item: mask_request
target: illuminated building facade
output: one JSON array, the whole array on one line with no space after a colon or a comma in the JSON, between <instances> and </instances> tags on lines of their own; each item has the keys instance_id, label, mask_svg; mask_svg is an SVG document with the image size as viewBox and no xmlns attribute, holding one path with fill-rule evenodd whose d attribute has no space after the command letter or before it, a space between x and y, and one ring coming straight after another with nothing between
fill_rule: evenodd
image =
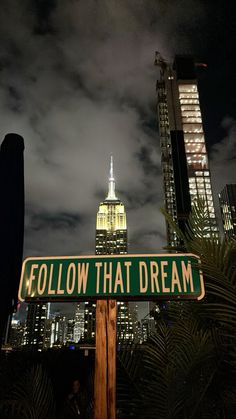
<instances>
[{"instance_id":1,"label":"illuminated building facade","mask_svg":"<svg viewBox=\"0 0 236 419\"><path fill-rule=\"evenodd\" d=\"M66 342L74 342L74 331L75 319L68 319L67 322L66 335L66 339L65 337Z\"/></svg>"},{"instance_id":2,"label":"illuminated building facade","mask_svg":"<svg viewBox=\"0 0 236 419\"><path fill-rule=\"evenodd\" d=\"M133 341L137 341L138 335L138 307L136 303L135 302L131 302L127 303L117 301L117 337L118 341L128 340Z\"/></svg>"},{"instance_id":3,"label":"illuminated building facade","mask_svg":"<svg viewBox=\"0 0 236 419\"><path fill-rule=\"evenodd\" d=\"M219 199L220 205L223 228L225 236L226 237L230 239L236 239L236 184L227 184L219 195Z\"/></svg>"},{"instance_id":4,"label":"illuminated building facade","mask_svg":"<svg viewBox=\"0 0 236 419\"><path fill-rule=\"evenodd\" d=\"M141 338L140 342L147 341L147 340L152 333L155 333L155 322L154 318L150 318L152 317L148 318L148 319L146 318L141 320Z\"/></svg>"},{"instance_id":5,"label":"illuminated building facade","mask_svg":"<svg viewBox=\"0 0 236 419\"><path fill-rule=\"evenodd\" d=\"M87 302L85 302L84 317L84 341L87 343L95 343L95 339L96 319L96 303L91 301Z\"/></svg>"},{"instance_id":6,"label":"illuminated building facade","mask_svg":"<svg viewBox=\"0 0 236 419\"><path fill-rule=\"evenodd\" d=\"M111 156L108 194L105 200L100 203L97 215L96 226L96 246L95 250L97 255L114 254L127 254L128 247L127 238L127 228L125 207L121 201L117 198L115 190L115 182L113 170L113 159ZM117 333L118 339L132 339L134 335L134 329L135 310L129 306L129 303L119 302L117 304ZM84 334L85 340L95 338L95 319L96 305L88 302L85 305L85 327Z\"/></svg>"},{"instance_id":7,"label":"illuminated building facade","mask_svg":"<svg viewBox=\"0 0 236 419\"><path fill-rule=\"evenodd\" d=\"M67 325L67 324L65 316L55 315L54 314L50 321L51 326L50 331L50 347L61 347L66 343Z\"/></svg>"},{"instance_id":8,"label":"illuminated building facade","mask_svg":"<svg viewBox=\"0 0 236 419\"><path fill-rule=\"evenodd\" d=\"M85 312L84 307L84 303L81 303L77 305L75 312L74 334L74 342L77 343L80 341L82 341L84 337L84 314Z\"/></svg>"},{"instance_id":9,"label":"illuminated building facade","mask_svg":"<svg viewBox=\"0 0 236 419\"><path fill-rule=\"evenodd\" d=\"M31 348L36 350L40 350L44 349L47 344L45 346L45 329L48 310L47 308L47 304L39 303L40 304L34 303L29 303L28 306L25 332L23 340L23 345Z\"/></svg>"},{"instance_id":10,"label":"illuminated building facade","mask_svg":"<svg viewBox=\"0 0 236 419\"><path fill-rule=\"evenodd\" d=\"M165 62L158 52L154 63L160 67L160 78L157 82L158 115L163 176L165 207L167 211L176 221L183 231L190 211L193 200L199 196L204 198L206 205L209 218L209 229L205 236L218 237L218 232L213 201L210 173L201 113L194 61L191 56L176 56L174 64L170 65ZM167 238L169 246L173 246L177 244L177 239L175 234L167 225Z\"/></svg>"},{"instance_id":11,"label":"illuminated building facade","mask_svg":"<svg viewBox=\"0 0 236 419\"><path fill-rule=\"evenodd\" d=\"M108 194L106 200L99 205L99 209L97 214L96 233L96 254L127 254L127 232L126 215L124 206L122 202L116 197L115 190L115 181L113 171L113 160L111 156L109 184Z\"/></svg>"},{"instance_id":12,"label":"illuminated building facade","mask_svg":"<svg viewBox=\"0 0 236 419\"><path fill-rule=\"evenodd\" d=\"M9 343L11 347L15 349L19 349L22 345L23 339L24 329L24 325L19 321L21 320L16 320L13 314L13 318L11 322L11 326L9 339Z\"/></svg>"}]
</instances>

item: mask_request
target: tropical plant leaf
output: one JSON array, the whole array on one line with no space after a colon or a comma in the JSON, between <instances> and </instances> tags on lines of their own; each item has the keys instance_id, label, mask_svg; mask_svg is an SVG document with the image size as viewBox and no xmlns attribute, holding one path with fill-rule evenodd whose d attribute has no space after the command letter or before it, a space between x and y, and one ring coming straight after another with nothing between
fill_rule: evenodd
<instances>
[{"instance_id":1,"label":"tropical plant leaf","mask_svg":"<svg viewBox=\"0 0 236 419\"><path fill-rule=\"evenodd\" d=\"M188 225L184 234L180 230L173 219L164 211L167 221L180 238L184 245L184 250L200 256L206 291L206 297L202 302L194 303L190 303L184 302L172 304L168 303L168 315L172 322L179 322L188 317L197 320L202 342L204 342L204 334L210 332L212 344L215 349L215 368L212 369L212 373L206 375L209 377L208 384L205 388L200 397L201 402L199 406L192 407L190 415L189 412L187 418L211 417L211 412L207 413L208 409L214 408L218 413L219 417L228 417L231 413L230 401L225 399L225 395L230 388L233 395L235 391L236 351L236 274L236 240L217 239L207 230L209 226L207 219L207 213L204 200L198 199L194 204L188 221ZM202 371L202 376L204 376L206 369ZM208 400L207 407L204 400ZM193 384L190 388L194 389ZM201 361L199 367L203 364ZM225 390L222 389L222 383ZM186 360L186 356L182 358Z\"/></svg>"},{"instance_id":2,"label":"tropical plant leaf","mask_svg":"<svg viewBox=\"0 0 236 419\"><path fill-rule=\"evenodd\" d=\"M6 399L1 401L3 412L8 412L8 418L23 417L30 419L53 419L55 414L55 409L53 393L51 383L46 373L43 369L41 365L36 365L25 371L13 386L13 388L7 396Z\"/></svg>"},{"instance_id":3,"label":"tropical plant leaf","mask_svg":"<svg viewBox=\"0 0 236 419\"><path fill-rule=\"evenodd\" d=\"M123 418L134 417L138 419L140 406L142 405L142 390L140 387L140 380L142 376L142 360L143 354L142 349L138 344L122 341L124 342L119 343L119 349L117 352L117 405L119 414L118 415L119 418Z\"/></svg>"},{"instance_id":4,"label":"tropical plant leaf","mask_svg":"<svg viewBox=\"0 0 236 419\"><path fill-rule=\"evenodd\" d=\"M15 400L11 399L9 400L8 399L0 401L0 415L1 419L36 419L35 414L34 412L29 405L26 400Z\"/></svg>"},{"instance_id":5,"label":"tropical plant leaf","mask_svg":"<svg viewBox=\"0 0 236 419\"><path fill-rule=\"evenodd\" d=\"M188 318L179 320L179 321L171 326L162 321L158 323L156 332L145 345L144 356L144 363L146 374L144 389L144 398L146 407L145 414L145 418L173 418L184 417L184 411L187 410L189 419L190 413L195 406L196 397L191 393L198 394L198 401L206 388L201 383L201 379L203 372L203 367L207 373L205 383L209 382L208 378L215 367L214 358L215 355L210 332L199 329L199 322ZM209 367L207 371L206 365Z\"/></svg>"}]
</instances>

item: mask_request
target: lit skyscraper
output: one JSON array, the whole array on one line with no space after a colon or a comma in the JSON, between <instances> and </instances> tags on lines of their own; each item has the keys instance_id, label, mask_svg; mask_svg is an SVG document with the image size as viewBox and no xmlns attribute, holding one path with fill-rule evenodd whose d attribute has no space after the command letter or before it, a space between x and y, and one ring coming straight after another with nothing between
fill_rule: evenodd
<instances>
[{"instance_id":1,"label":"lit skyscraper","mask_svg":"<svg viewBox=\"0 0 236 419\"><path fill-rule=\"evenodd\" d=\"M11 323L11 327L9 339L9 344L12 348L17 349L18 349L22 346L23 340L24 328L24 324L19 321L21 320L16 320L14 314Z\"/></svg>"},{"instance_id":2,"label":"lit skyscraper","mask_svg":"<svg viewBox=\"0 0 236 419\"><path fill-rule=\"evenodd\" d=\"M122 202L116 197L115 188L115 181L113 171L113 159L111 156L110 170L108 194L106 199L99 205L99 209L97 214L96 233L96 254L127 254L127 232L126 215L124 206Z\"/></svg>"},{"instance_id":3,"label":"lit skyscraper","mask_svg":"<svg viewBox=\"0 0 236 419\"><path fill-rule=\"evenodd\" d=\"M191 56L176 56L173 66L165 62L158 52L154 63L160 67L160 78L157 82L158 112L160 140L164 186L164 191L165 207L167 211L178 223L180 228L184 230L186 221L191 208L191 204L195 198L199 196L204 198L206 205L209 218L209 231L206 236L218 237L218 229L216 221L208 160L204 135L194 61ZM169 245L173 246L178 242L174 232L167 225L167 240Z\"/></svg>"},{"instance_id":4,"label":"lit skyscraper","mask_svg":"<svg viewBox=\"0 0 236 419\"><path fill-rule=\"evenodd\" d=\"M23 345L27 345L26 346L36 350L40 350L44 349L46 345L45 338L46 337L45 330L47 315L47 305L42 303L29 303L28 306L26 323L26 327L25 334L23 340Z\"/></svg>"},{"instance_id":5,"label":"lit skyscraper","mask_svg":"<svg viewBox=\"0 0 236 419\"><path fill-rule=\"evenodd\" d=\"M56 345L60 348L66 342L67 328L67 321L65 317L66 316L56 315L55 314L51 316L50 323L50 347L52 347Z\"/></svg>"},{"instance_id":6,"label":"lit skyscraper","mask_svg":"<svg viewBox=\"0 0 236 419\"><path fill-rule=\"evenodd\" d=\"M79 303L76 308L75 315L74 334L74 342L77 343L82 340L83 340L84 336L84 316L85 312L84 307L84 303Z\"/></svg>"},{"instance_id":7,"label":"lit skyscraper","mask_svg":"<svg viewBox=\"0 0 236 419\"><path fill-rule=\"evenodd\" d=\"M236 239L236 185L234 184L227 184L219 195L222 222L224 231L225 237L232 239Z\"/></svg>"},{"instance_id":8,"label":"lit skyscraper","mask_svg":"<svg viewBox=\"0 0 236 419\"><path fill-rule=\"evenodd\" d=\"M115 254L126 254L128 249L127 236L127 231L126 214L124 204L117 198L115 190L115 180L113 170L113 159L111 156L108 190L108 194L105 200L100 203L97 215L96 230L96 255ZM134 322L135 314L129 304L130 303L118 302L117 305L117 332L118 338L125 339L132 339L134 335ZM95 304L89 303L85 303L85 327L84 334L85 338L95 338Z\"/></svg>"},{"instance_id":9,"label":"lit skyscraper","mask_svg":"<svg viewBox=\"0 0 236 419\"><path fill-rule=\"evenodd\" d=\"M85 303L84 316L84 339L86 343L94 343L95 341L96 318L96 303L91 301L86 301Z\"/></svg>"}]
</instances>

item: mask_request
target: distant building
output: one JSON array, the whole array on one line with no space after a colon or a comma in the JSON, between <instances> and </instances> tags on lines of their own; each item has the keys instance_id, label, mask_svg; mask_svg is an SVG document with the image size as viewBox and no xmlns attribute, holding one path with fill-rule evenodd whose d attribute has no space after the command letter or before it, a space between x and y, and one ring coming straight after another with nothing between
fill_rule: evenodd
<instances>
[{"instance_id":1,"label":"distant building","mask_svg":"<svg viewBox=\"0 0 236 419\"><path fill-rule=\"evenodd\" d=\"M43 342L43 348L46 349L50 348L51 342L51 334L52 320L50 318L46 318L45 323L44 331Z\"/></svg>"},{"instance_id":2,"label":"distant building","mask_svg":"<svg viewBox=\"0 0 236 419\"><path fill-rule=\"evenodd\" d=\"M88 343L95 343L95 339L96 319L96 303L91 301L87 301L85 302L84 315L84 341Z\"/></svg>"},{"instance_id":3,"label":"distant building","mask_svg":"<svg viewBox=\"0 0 236 419\"><path fill-rule=\"evenodd\" d=\"M74 342L77 343L84 340L84 331L85 327L84 318L85 312L84 307L84 303L79 303L76 308L75 313L74 333Z\"/></svg>"},{"instance_id":4,"label":"distant building","mask_svg":"<svg viewBox=\"0 0 236 419\"><path fill-rule=\"evenodd\" d=\"M236 239L236 184L227 184L219 195L219 199L221 212L221 216L223 227L224 233L226 237L231 239Z\"/></svg>"},{"instance_id":5,"label":"distant building","mask_svg":"<svg viewBox=\"0 0 236 419\"><path fill-rule=\"evenodd\" d=\"M74 342L74 331L75 319L68 319L67 321L66 338L65 337L66 342Z\"/></svg>"},{"instance_id":6,"label":"distant building","mask_svg":"<svg viewBox=\"0 0 236 419\"><path fill-rule=\"evenodd\" d=\"M181 229L184 231L189 213L191 209L191 205L198 196L203 197L206 203L209 223L209 227L206 236L219 237L218 228L216 220L212 191L210 173L201 113L197 81L196 76L194 59L190 56L176 56L173 66L166 62L157 52L155 63L160 67L160 78L157 82L158 115L163 177L165 206L166 210L176 221ZM178 240L174 231L167 224L167 241L170 246L175 246Z\"/></svg>"},{"instance_id":7,"label":"distant building","mask_svg":"<svg viewBox=\"0 0 236 419\"><path fill-rule=\"evenodd\" d=\"M67 324L65 316L57 315L53 315L51 319L50 320L51 325L50 334L50 347L52 347L56 345L58 346L62 346L64 345L66 341L67 331Z\"/></svg>"},{"instance_id":8,"label":"distant building","mask_svg":"<svg viewBox=\"0 0 236 419\"><path fill-rule=\"evenodd\" d=\"M14 319L14 314L11 322L11 326L9 338L9 345L14 349L18 349L21 347L23 340L24 328L24 324L22 324L20 320L18 320Z\"/></svg>"},{"instance_id":9,"label":"distant building","mask_svg":"<svg viewBox=\"0 0 236 419\"><path fill-rule=\"evenodd\" d=\"M23 345L36 350L41 350L45 348L45 330L47 315L48 311L47 304L39 303L32 303L28 304L25 333L23 339Z\"/></svg>"},{"instance_id":10,"label":"distant building","mask_svg":"<svg viewBox=\"0 0 236 419\"><path fill-rule=\"evenodd\" d=\"M137 304L133 302L125 303L127 302L119 302L118 300L117 305L117 338L119 341L124 340L132 340L130 341L138 340L138 329L137 308Z\"/></svg>"}]
</instances>

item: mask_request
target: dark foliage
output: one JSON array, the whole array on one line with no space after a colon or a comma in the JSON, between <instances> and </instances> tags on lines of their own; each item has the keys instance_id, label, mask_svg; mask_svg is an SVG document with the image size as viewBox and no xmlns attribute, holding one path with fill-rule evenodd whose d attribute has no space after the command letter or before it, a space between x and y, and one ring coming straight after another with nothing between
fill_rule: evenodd
<instances>
[{"instance_id":1,"label":"dark foliage","mask_svg":"<svg viewBox=\"0 0 236 419\"><path fill-rule=\"evenodd\" d=\"M127 356L129 361L122 364L123 371L118 389L118 407L121 403L123 407L121 419L128 417L151 419L233 419L236 415L236 257L236 242L223 239L217 239L213 237L210 230L204 201L200 199L195 202L189 218L188 227L184 235L173 220L163 211L172 229L176 231L183 244L182 248L174 251L193 253L200 256L206 291L206 296L202 302L166 302L159 315L156 319L156 331L140 349L135 348L132 356L128 353L121 355L125 360ZM142 354L141 359L136 356L135 351Z\"/></svg>"}]
</instances>

